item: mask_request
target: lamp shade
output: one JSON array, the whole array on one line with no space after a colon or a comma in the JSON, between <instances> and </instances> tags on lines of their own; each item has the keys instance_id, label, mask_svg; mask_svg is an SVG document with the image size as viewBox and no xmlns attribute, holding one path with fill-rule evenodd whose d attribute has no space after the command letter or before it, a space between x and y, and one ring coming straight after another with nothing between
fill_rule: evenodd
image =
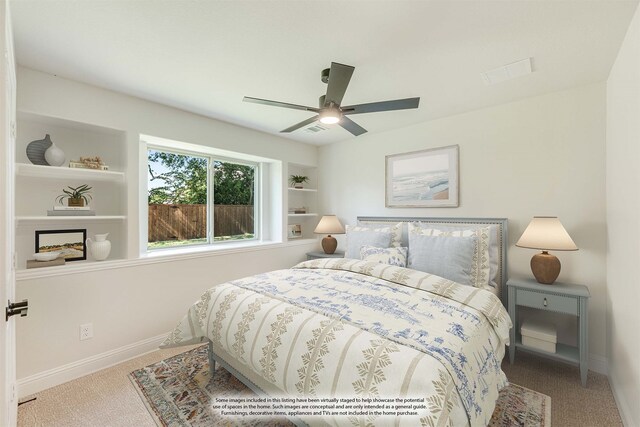
<instances>
[{"instance_id":1,"label":"lamp shade","mask_svg":"<svg viewBox=\"0 0 640 427\"><path fill-rule=\"evenodd\" d=\"M321 219L314 231L314 233L319 234L344 234L345 230L343 226L335 215L324 215Z\"/></svg>"},{"instance_id":2,"label":"lamp shade","mask_svg":"<svg viewBox=\"0 0 640 427\"><path fill-rule=\"evenodd\" d=\"M551 250L560 251L572 251L579 250L557 217L549 217L535 216L532 220L516 244L516 246L526 248L537 249L545 251Z\"/></svg>"}]
</instances>

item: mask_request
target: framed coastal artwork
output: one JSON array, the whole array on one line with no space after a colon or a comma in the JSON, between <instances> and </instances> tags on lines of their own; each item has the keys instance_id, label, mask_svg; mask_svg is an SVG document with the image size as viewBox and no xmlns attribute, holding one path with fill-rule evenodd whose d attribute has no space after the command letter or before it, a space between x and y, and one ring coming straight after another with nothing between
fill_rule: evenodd
<instances>
[{"instance_id":1,"label":"framed coastal artwork","mask_svg":"<svg viewBox=\"0 0 640 427\"><path fill-rule=\"evenodd\" d=\"M61 257L68 261L85 260L87 254L86 243L86 229L70 229L68 230L37 230L35 233L35 249L36 253L59 251L61 252Z\"/></svg>"},{"instance_id":2,"label":"framed coastal artwork","mask_svg":"<svg viewBox=\"0 0 640 427\"><path fill-rule=\"evenodd\" d=\"M385 203L386 207L455 207L459 205L458 199L459 183L458 163L459 149L458 145L449 146L419 151L386 156L386 176Z\"/></svg>"}]
</instances>

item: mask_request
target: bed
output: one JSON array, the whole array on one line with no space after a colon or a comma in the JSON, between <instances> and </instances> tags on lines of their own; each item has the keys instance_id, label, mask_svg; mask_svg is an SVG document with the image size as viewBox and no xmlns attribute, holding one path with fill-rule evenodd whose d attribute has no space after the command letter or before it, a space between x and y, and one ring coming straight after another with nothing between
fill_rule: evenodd
<instances>
[{"instance_id":1,"label":"bed","mask_svg":"<svg viewBox=\"0 0 640 427\"><path fill-rule=\"evenodd\" d=\"M485 426L489 423L499 392L508 382L500 367L512 324L500 298L506 281L506 219L476 218L402 218L358 217L357 229L388 230L393 226L392 238L397 248L418 234L415 223L430 233L438 230L442 236L486 233L482 240L487 247L479 257L480 239L475 239L474 261L481 257L488 286L467 286L427 272L379 262L351 258L306 260L290 269L274 271L217 285L203 294L165 341L162 348L208 342L211 369L217 362L258 394L273 397L312 397L325 402L356 397L367 402L384 402L399 399L424 402L417 411L402 417L385 416L376 411L353 411L346 415L325 415L289 417L296 425ZM423 241L431 242L439 239L424 236ZM358 241L353 237L350 248Z\"/></svg>"}]
</instances>

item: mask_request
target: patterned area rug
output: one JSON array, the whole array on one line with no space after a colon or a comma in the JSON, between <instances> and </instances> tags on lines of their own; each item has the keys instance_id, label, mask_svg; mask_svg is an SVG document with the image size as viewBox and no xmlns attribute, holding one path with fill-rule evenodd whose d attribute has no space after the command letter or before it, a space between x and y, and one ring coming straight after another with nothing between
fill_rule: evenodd
<instances>
[{"instance_id":1,"label":"patterned area rug","mask_svg":"<svg viewBox=\"0 0 640 427\"><path fill-rule=\"evenodd\" d=\"M233 426L294 426L285 419L272 419L266 424L264 420L247 418L235 419L224 417L211 408L212 397L253 396L254 393L223 368L218 367L213 381L209 381L209 368L207 354L207 346L202 346L135 371L130 374L130 379L136 387L147 408L159 426L176 427ZM506 389L502 390L489 426L494 427L520 426L525 427L551 427L551 397L511 383Z\"/></svg>"}]
</instances>

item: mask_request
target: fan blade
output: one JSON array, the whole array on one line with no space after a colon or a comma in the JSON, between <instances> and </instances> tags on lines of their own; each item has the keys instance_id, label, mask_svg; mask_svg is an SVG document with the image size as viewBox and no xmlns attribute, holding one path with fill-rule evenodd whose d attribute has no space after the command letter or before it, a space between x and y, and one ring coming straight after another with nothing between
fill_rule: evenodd
<instances>
[{"instance_id":1,"label":"fan blade","mask_svg":"<svg viewBox=\"0 0 640 427\"><path fill-rule=\"evenodd\" d=\"M319 108L310 107L299 105L281 102L263 99L244 96L243 101L248 102L278 107L293 109L306 111L319 112Z\"/></svg>"},{"instance_id":2,"label":"fan blade","mask_svg":"<svg viewBox=\"0 0 640 427\"><path fill-rule=\"evenodd\" d=\"M288 133L296 130L314 122L318 120L319 116L317 114L316 116L296 124L288 128L281 131L281 133Z\"/></svg>"},{"instance_id":3,"label":"fan blade","mask_svg":"<svg viewBox=\"0 0 640 427\"><path fill-rule=\"evenodd\" d=\"M420 99L419 97L415 98L411 98L362 104L342 107L342 111L344 115L388 111L418 108Z\"/></svg>"},{"instance_id":4,"label":"fan blade","mask_svg":"<svg viewBox=\"0 0 640 427\"><path fill-rule=\"evenodd\" d=\"M345 129L354 135L357 136L367 132L367 130L363 128L353 121L348 118L343 116L340 121L339 124Z\"/></svg>"},{"instance_id":5,"label":"fan blade","mask_svg":"<svg viewBox=\"0 0 640 427\"><path fill-rule=\"evenodd\" d=\"M354 67L332 62L329 74L328 86L326 93L325 104L332 102L338 105L341 103L346 91L352 75L355 69Z\"/></svg>"}]
</instances>

